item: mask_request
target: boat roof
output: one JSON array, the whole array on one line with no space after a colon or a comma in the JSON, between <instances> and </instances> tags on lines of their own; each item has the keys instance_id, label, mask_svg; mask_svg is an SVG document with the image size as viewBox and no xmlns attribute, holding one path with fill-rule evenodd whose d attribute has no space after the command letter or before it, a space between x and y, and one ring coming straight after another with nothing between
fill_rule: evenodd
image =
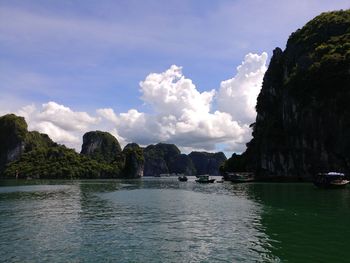
<instances>
[{"instance_id":1,"label":"boat roof","mask_svg":"<svg viewBox=\"0 0 350 263\"><path fill-rule=\"evenodd\" d=\"M345 174L344 173L336 172L330 172L326 173L319 173L320 175L333 176L345 176Z\"/></svg>"},{"instance_id":2,"label":"boat roof","mask_svg":"<svg viewBox=\"0 0 350 263\"><path fill-rule=\"evenodd\" d=\"M346 175L344 173L336 172L328 172L328 175L337 175L340 176L338 175L343 176Z\"/></svg>"}]
</instances>

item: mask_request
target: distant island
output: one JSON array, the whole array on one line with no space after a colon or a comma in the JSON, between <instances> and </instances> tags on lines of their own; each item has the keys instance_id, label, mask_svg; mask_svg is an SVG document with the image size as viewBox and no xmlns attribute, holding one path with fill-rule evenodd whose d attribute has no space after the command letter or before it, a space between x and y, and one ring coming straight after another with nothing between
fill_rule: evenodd
<instances>
[{"instance_id":1,"label":"distant island","mask_svg":"<svg viewBox=\"0 0 350 263\"><path fill-rule=\"evenodd\" d=\"M253 171L259 179L292 179L309 180L316 172L340 171L349 173L350 169L350 10L331 12L323 13L313 19L302 28L291 34L284 51L277 47L273 52L273 56L264 77L262 89L258 97L256 107L257 113L256 122L251 125L253 132L253 138L247 145L246 151L242 155L235 154L228 160L222 168L222 172L237 171Z\"/></svg>"},{"instance_id":2,"label":"distant island","mask_svg":"<svg viewBox=\"0 0 350 263\"><path fill-rule=\"evenodd\" d=\"M80 154L73 150L52 141L48 135L33 131L28 131L25 119L13 114L8 114L0 117L0 178L63 179L133 178L144 176L158 176L162 174L184 174L189 175L204 174L219 175L219 168L227 158L223 153L192 152L188 155L182 154L176 145L160 143L143 148L135 143L130 143L122 149L117 139L108 132L96 131L87 132L83 137L82 149Z\"/></svg>"}]
</instances>

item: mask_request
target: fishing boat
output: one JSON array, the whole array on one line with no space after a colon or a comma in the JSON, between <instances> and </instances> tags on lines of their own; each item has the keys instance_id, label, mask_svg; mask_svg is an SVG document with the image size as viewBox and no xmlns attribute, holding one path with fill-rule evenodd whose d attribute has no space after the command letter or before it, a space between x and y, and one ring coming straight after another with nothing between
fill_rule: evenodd
<instances>
[{"instance_id":1,"label":"fishing boat","mask_svg":"<svg viewBox=\"0 0 350 263\"><path fill-rule=\"evenodd\" d=\"M254 181L254 174L250 172L235 172L233 173L226 173L224 177L225 180L230 181L236 183L243 183L250 182Z\"/></svg>"},{"instance_id":2,"label":"fishing boat","mask_svg":"<svg viewBox=\"0 0 350 263\"><path fill-rule=\"evenodd\" d=\"M179 181L184 182L188 181L188 178L184 175L180 176L178 178Z\"/></svg>"},{"instance_id":3,"label":"fishing boat","mask_svg":"<svg viewBox=\"0 0 350 263\"><path fill-rule=\"evenodd\" d=\"M210 180L209 175L202 175L198 176L198 179L196 179L196 182L201 183L214 183L215 181L215 179L211 179Z\"/></svg>"},{"instance_id":4,"label":"fishing boat","mask_svg":"<svg viewBox=\"0 0 350 263\"><path fill-rule=\"evenodd\" d=\"M330 172L326 173L318 173L314 178L314 183L317 187L324 188L342 188L346 186L349 182L349 180L346 180L345 174L344 173L334 172Z\"/></svg>"}]
</instances>

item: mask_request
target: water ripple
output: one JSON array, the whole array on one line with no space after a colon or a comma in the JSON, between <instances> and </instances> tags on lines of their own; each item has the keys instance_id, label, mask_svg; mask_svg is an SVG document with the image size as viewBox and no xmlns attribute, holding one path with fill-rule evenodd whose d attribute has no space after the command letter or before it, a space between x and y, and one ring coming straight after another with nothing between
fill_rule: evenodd
<instances>
[{"instance_id":1,"label":"water ripple","mask_svg":"<svg viewBox=\"0 0 350 263\"><path fill-rule=\"evenodd\" d=\"M53 184L0 187L0 258L6 262L96 262L100 261L129 262L271 262L280 260L271 253L273 241L266 233L262 221L263 205L248 197L246 188L232 190L232 184L199 185L192 180L184 184L173 178L168 179L148 179L132 181L87 181L68 182L57 185Z\"/></svg>"}]
</instances>

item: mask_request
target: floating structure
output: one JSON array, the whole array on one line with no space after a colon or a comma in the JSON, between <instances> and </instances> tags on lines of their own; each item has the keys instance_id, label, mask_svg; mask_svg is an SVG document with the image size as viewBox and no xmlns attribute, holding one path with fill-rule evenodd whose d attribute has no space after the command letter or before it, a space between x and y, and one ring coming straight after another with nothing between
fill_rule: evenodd
<instances>
[{"instance_id":1,"label":"floating structure","mask_svg":"<svg viewBox=\"0 0 350 263\"><path fill-rule=\"evenodd\" d=\"M214 183L215 181L215 179L211 179L210 180L209 175L201 175L196 177L198 177L198 179L196 179L196 182L201 183Z\"/></svg>"},{"instance_id":2,"label":"floating structure","mask_svg":"<svg viewBox=\"0 0 350 263\"><path fill-rule=\"evenodd\" d=\"M184 182L188 181L188 178L184 175L180 176L178 178L179 181Z\"/></svg>"},{"instance_id":3,"label":"floating structure","mask_svg":"<svg viewBox=\"0 0 350 263\"><path fill-rule=\"evenodd\" d=\"M233 172L231 173L226 173L224 176L224 180L229 181L236 183L242 183L251 182L255 180L254 173L248 172Z\"/></svg>"},{"instance_id":4,"label":"floating structure","mask_svg":"<svg viewBox=\"0 0 350 263\"><path fill-rule=\"evenodd\" d=\"M314 183L317 187L324 188L342 188L346 186L349 182L349 180L347 180L344 173L334 172L329 172L327 173L318 173L314 178Z\"/></svg>"}]
</instances>

